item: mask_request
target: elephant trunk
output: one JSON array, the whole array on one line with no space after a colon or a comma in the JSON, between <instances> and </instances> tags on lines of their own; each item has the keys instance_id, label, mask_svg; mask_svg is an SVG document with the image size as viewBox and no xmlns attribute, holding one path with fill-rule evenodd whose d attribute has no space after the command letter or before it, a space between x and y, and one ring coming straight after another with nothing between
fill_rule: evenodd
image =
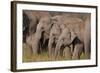
<instances>
[{"instance_id":1,"label":"elephant trunk","mask_svg":"<svg viewBox=\"0 0 100 73\"><path fill-rule=\"evenodd\" d=\"M36 31L34 39L34 43L32 45L33 52L34 54L38 54L40 49L40 47L39 46L41 45L39 45L40 41L41 37L41 31Z\"/></svg>"}]
</instances>

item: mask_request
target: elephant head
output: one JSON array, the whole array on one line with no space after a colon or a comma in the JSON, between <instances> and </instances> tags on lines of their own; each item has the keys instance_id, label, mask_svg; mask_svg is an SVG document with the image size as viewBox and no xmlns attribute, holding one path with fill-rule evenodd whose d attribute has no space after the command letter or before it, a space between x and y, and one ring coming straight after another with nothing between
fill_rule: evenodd
<instances>
[{"instance_id":1,"label":"elephant head","mask_svg":"<svg viewBox=\"0 0 100 73\"><path fill-rule=\"evenodd\" d=\"M24 34L23 38L25 43L26 43L26 39L27 35L30 36L36 32L37 25L42 18L46 17L50 17L50 13L49 12L41 11L37 11L27 10L23 10L23 36Z\"/></svg>"},{"instance_id":2,"label":"elephant head","mask_svg":"<svg viewBox=\"0 0 100 73\"><path fill-rule=\"evenodd\" d=\"M59 54L60 56L60 49L63 48L63 50L66 46L70 47L70 46L76 37L77 37L75 33L73 32L75 31L71 31L69 28L65 28L62 32L58 39L58 40L55 50L55 57L56 59Z\"/></svg>"}]
</instances>

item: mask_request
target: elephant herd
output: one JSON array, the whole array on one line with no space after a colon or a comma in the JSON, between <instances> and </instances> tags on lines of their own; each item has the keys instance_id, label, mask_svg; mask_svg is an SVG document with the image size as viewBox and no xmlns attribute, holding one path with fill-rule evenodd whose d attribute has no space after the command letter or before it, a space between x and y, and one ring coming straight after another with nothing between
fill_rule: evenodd
<instances>
[{"instance_id":1,"label":"elephant herd","mask_svg":"<svg viewBox=\"0 0 100 73\"><path fill-rule=\"evenodd\" d=\"M23 13L23 42L27 44L30 48L32 53L35 54L41 54L45 51L48 52L49 57L54 59L54 60L58 59L59 56L65 56L66 58L73 59L80 59L81 54L84 53L86 59L90 59L91 49L91 20L90 20L91 18L89 13L72 13L56 12L38 11L24 10Z\"/></svg>"}]
</instances>

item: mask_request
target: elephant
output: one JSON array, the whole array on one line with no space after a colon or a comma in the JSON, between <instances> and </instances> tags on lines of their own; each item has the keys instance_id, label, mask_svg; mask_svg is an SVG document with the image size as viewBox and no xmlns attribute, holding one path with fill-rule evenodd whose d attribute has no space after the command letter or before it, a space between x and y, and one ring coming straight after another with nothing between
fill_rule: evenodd
<instances>
[{"instance_id":1,"label":"elephant","mask_svg":"<svg viewBox=\"0 0 100 73\"><path fill-rule=\"evenodd\" d=\"M59 52L62 46L69 46L72 42L76 41L74 42L79 41L76 43L74 43L74 45L77 49L77 44L81 44L79 45L81 46L78 45L80 49L80 46L82 49L84 44L84 51L86 56L89 56L85 58L89 59L90 57L89 58L90 52L90 50L89 52L90 48L90 36L89 38L90 34L90 28L89 30L90 26L89 22L87 19L86 22L81 19L76 17L62 16L57 16L53 19L55 19L56 23L59 23L61 28L62 28L62 33L59 38L58 41L57 45L56 46L55 53L55 57L56 59L57 55ZM78 49L75 50L80 51ZM87 22L89 23L86 23ZM65 28L67 29L64 29Z\"/></svg>"},{"instance_id":2,"label":"elephant","mask_svg":"<svg viewBox=\"0 0 100 73\"><path fill-rule=\"evenodd\" d=\"M24 12L23 14L23 42L26 43L26 39L29 34L29 25L28 27L29 21L28 17Z\"/></svg>"},{"instance_id":3,"label":"elephant","mask_svg":"<svg viewBox=\"0 0 100 73\"><path fill-rule=\"evenodd\" d=\"M41 18L38 24L37 25L35 36L34 39L35 37L34 43L35 41L35 46L33 43L32 47L33 46L32 48L34 52L34 48L36 50L35 53L35 54L39 54L41 51L39 49L41 45L41 47L43 51L43 47L45 51L48 46L48 43L50 30L52 26L51 17L46 16L46 17Z\"/></svg>"},{"instance_id":4,"label":"elephant","mask_svg":"<svg viewBox=\"0 0 100 73\"><path fill-rule=\"evenodd\" d=\"M80 43L80 41L78 39L77 42L75 45L74 50L72 54L72 60L76 60L81 58L80 57L82 53L84 50L83 51L84 46L83 48L83 43ZM78 43L78 41L79 41L79 42Z\"/></svg>"},{"instance_id":5,"label":"elephant","mask_svg":"<svg viewBox=\"0 0 100 73\"><path fill-rule=\"evenodd\" d=\"M58 39L55 50L55 59L59 57L58 56L61 54L61 50L64 50L65 47L67 47L67 51L69 51L71 53L70 43L71 45L73 41L76 36L75 37L75 33L69 32L71 31L67 28L65 28L62 32ZM71 38L71 35L73 35L73 38ZM71 56L70 55L70 57L71 57Z\"/></svg>"},{"instance_id":6,"label":"elephant","mask_svg":"<svg viewBox=\"0 0 100 73\"><path fill-rule=\"evenodd\" d=\"M86 59L90 59L91 49L91 14L87 13L88 14L80 14L78 15L77 13L76 17L82 16L80 18L82 19L85 25L84 27L83 34L84 38L83 39L84 47L84 51L85 55L84 53ZM81 41L82 41L82 40L81 39ZM81 44L81 46L82 46L82 45Z\"/></svg>"},{"instance_id":7,"label":"elephant","mask_svg":"<svg viewBox=\"0 0 100 73\"><path fill-rule=\"evenodd\" d=\"M53 26L52 24L52 27L50 31L49 41L48 45L48 49L49 55L52 59L53 58L54 52L56 45L58 39L61 33L61 32L60 28L58 24L54 24ZM53 24L53 19L52 22Z\"/></svg>"},{"instance_id":8,"label":"elephant","mask_svg":"<svg viewBox=\"0 0 100 73\"><path fill-rule=\"evenodd\" d=\"M55 58L58 57L60 55L61 48L62 49L65 51L66 50L68 51L64 52L65 53L65 57L66 55L68 59L79 59L81 54L83 51L83 43L77 38L77 34L76 34L72 31L71 31L67 28L65 28L59 38L56 46L55 53ZM72 48L71 46L72 44ZM67 47L68 48L66 48L66 47ZM58 55L58 56L57 56L57 55Z\"/></svg>"},{"instance_id":9,"label":"elephant","mask_svg":"<svg viewBox=\"0 0 100 73\"><path fill-rule=\"evenodd\" d=\"M36 32L37 24L39 23L40 19L43 19L41 18L48 16L46 17L50 17L51 16L49 12L39 11L25 10L23 10L23 26L24 26L27 26L25 30L24 27L23 28L24 31L23 34L28 34L28 36L29 36L35 33ZM26 40L26 37L27 36L24 36L25 38L22 39Z\"/></svg>"},{"instance_id":10,"label":"elephant","mask_svg":"<svg viewBox=\"0 0 100 73\"><path fill-rule=\"evenodd\" d=\"M52 25L53 24L51 29L50 32L49 40L48 47L49 56L52 58L54 57L54 53L57 42L60 35L62 31L61 29L62 29L60 24L62 23L58 23L60 22L56 20L55 17L57 16L61 16L61 14L59 15L55 15L51 17L52 21Z\"/></svg>"},{"instance_id":11,"label":"elephant","mask_svg":"<svg viewBox=\"0 0 100 73\"><path fill-rule=\"evenodd\" d=\"M84 17L85 28L84 35L84 46L85 44L84 48L85 52L85 57L88 59L90 59L91 49L90 50L91 46L91 16L92 15L88 14Z\"/></svg>"},{"instance_id":12,"label":"elephant","mask_svg":"<svg viewBox=\"0 0 100 73\"><path fill-rule=\"evenodd\" d=\"M28 34L28 36L23 36L26 37L22 39L26 41L25 44L26 42L28 46L31 46L29 47L33 49L33 53L39 53L40 52L40 48L42 48L42 44L40 43L42 43L44 38L43 39L42 34L45 32L41 32L41 30L42 26L44 30L45 25L47 28L46 23L47 25L49 24L44 22L50 22L48 21L51 16L49 12L41 11L37 11L27 10L23 10L23 16L25 16L25 19L24 17L23 22L26 22L22 25L27 25L27 32L25 34ZM38 34L39 35L38 33L40 33L38 32L40 29L41 34L40 32L41 35L39 38ZM37 39L40 38L41 37L41 39ZM33 37L34 40L32 40ZM38 27L39 29L37 29ZM24 32L22 33L24 34ZM34 38L33 36L34 34ZM25 30L26 32L26 29ZM34 49L35 48L37 49Z\"/></svg>"}]
</instances>

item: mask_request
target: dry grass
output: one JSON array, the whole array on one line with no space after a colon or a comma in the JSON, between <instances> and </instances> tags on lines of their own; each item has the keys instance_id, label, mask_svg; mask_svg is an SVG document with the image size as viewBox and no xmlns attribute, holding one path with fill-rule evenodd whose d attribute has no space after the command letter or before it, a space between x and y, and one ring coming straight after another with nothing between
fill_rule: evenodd
<instances>
[{"instance_id":1,"label":"dry grass","mask_svg":"<svg viewBox=\"0 0 100 73\"><path fill-rule=\"evenodd\" d=\"M50 59L49 55L48 57L48 52L43 52L43 53L38 55L34 54L32 54L31 49L27 46L24 44L23 45L23 62L37 62L42 61L40 62L45 61L56 61L54 59ZM56 60L61 60L59 61L64 60L72 60L65 57L61 56ZM85 59L84 54L82 54L80 58L81 59Z\"/></svg>"}]
</instances>

